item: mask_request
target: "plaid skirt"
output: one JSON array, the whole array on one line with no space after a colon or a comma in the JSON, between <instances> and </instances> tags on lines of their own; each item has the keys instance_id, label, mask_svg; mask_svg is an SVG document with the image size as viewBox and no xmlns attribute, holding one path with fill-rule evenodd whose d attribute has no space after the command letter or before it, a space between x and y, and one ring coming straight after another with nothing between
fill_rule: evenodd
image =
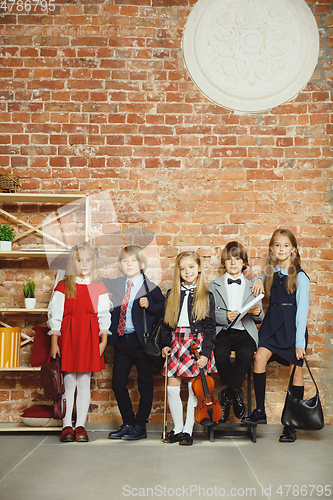
<instances>
[{"instance_id":1,"label":"plaid skirt","mask_svg":"<svg viewBox=\"0 0 333 500\"><path fill-rule=\"evenodd\" d=\"M199 347L199 352L203 339L203 333L199 333L195 337L192 333L189 327L183 327L177 328L172 333L171 353L168 357L168 370L167 377L195 377L201 374L196 364L194 354L191 348L192 344L196 343ZM217 373L213 351L205 367L205 376L209 373ZM165 376L165 366L162 374Z\"/></svg>"}]
</instances>

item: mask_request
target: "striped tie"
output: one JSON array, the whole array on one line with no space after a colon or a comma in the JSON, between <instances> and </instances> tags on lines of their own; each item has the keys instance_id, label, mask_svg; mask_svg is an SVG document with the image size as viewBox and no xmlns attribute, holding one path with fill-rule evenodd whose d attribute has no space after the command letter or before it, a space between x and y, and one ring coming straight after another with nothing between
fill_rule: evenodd
<instances>
[{"instance_id":1,"label":"striped tie","mask_svg":"<svg viewBox=\"0 0 333 500\"><path fill-rule=\"evenodd\" d=\"M127 287L121 306L120 315L117 332L119 336L123 336L124 335L126 319L126 314L129 301L131 292L131 288L133 287L133 282L129 281L127 283Z\"/></svg>"}]
</instances>

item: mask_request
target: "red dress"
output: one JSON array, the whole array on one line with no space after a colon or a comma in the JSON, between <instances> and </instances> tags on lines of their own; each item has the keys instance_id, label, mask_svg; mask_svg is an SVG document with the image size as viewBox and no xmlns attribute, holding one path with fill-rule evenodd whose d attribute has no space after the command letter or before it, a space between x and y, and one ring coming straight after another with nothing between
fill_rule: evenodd
<instances>
[{"instance_id":1,"label":"red dress","mask_svg":"<svg viewBox=\"0 0 333 500\"><path fill-rule=\"evenodd\" d=\"M65 294L65 299L63 317L60 333L59 344L61 355L61 367L62 371L71 372L84 372L99 371L105 368L104 355L100 356L99 349L100 338L99 334L98 311L98 302L99 296L108 292L106 288L102 282L97 283L93 282L89 284L76 284L75 299L67 298L64 282L62 280L54 290Z\"/></svg>"}]
</instances>

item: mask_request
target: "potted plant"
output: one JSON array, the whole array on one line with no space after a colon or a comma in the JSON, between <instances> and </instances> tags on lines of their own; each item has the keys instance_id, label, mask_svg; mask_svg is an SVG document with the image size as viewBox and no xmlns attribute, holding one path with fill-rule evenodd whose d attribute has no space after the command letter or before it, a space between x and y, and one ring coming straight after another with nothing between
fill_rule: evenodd
<instances>
[{"instance_id":1,"label":"potted plant","mask_svg":"<svg viewBox=\"0 0 333 500\"><path fill-rule=\"evenodd\" d=\"M34 281L30 276L28 280L22 283L22 287L25 299L25 307L28 309L34 309L36 305L35 292L36 285L38 285L38 283Z\"/></svg>"},{"instance_id":2,"label":"potted plant","mask_svg":"<svg viewBox=\"0 0 333 500\"><path fill-rule=\"evenodd\" d=\"M15 238L15 234L14 229L8 224L10 223L2 224L0 222L0 251L11 251L12 243L12 242Z\"/></svg>"}]
</instances>

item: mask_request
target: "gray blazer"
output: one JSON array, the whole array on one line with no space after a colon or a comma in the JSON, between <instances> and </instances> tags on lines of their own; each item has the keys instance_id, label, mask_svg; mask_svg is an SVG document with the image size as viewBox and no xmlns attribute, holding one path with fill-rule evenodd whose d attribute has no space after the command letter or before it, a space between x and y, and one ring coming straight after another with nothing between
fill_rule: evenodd
<instances>
[{"instance_id":1,"label":"gray blazer","mask_svg":"<svg viewBox=\"0 0 333 500\"><path fill-rule=\"evenodd\" d=\"M228 325L227 313L226 309L228 308L227 292L224 280L224 275L209 283L209 291L213 293L215 301L216 327L216 335L224 333L222 327ZM260 315L256 316L249 313L242 319L242 323L247 332L254 340L258 347L258 331L256 325L262 322L264 315L261 300L259 303L261 310ZM252 288L252 283L244 277L245 279L245 285L242 306L251 301L254 297L251 292Z\"/></svg>"}]
</instances>

